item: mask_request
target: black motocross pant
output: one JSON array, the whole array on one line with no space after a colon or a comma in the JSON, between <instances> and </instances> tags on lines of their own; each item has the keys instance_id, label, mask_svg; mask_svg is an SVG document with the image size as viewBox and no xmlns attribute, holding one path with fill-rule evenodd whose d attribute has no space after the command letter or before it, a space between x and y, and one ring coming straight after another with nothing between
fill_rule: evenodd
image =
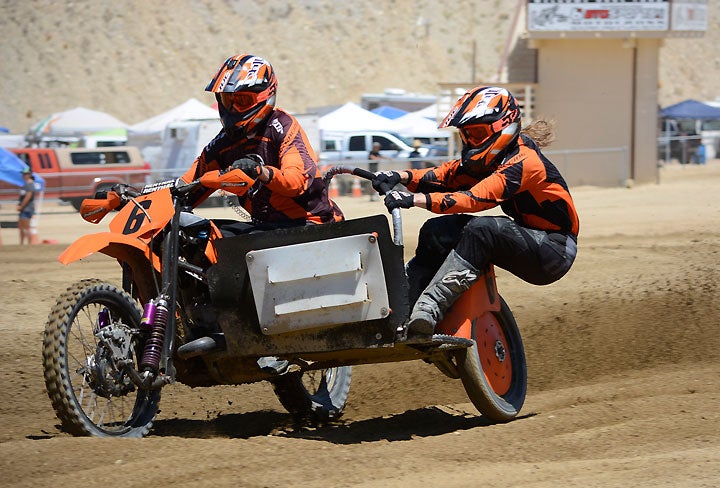
<instances>
[{"instance_id":1,"label":"black motocross pant","mask_svg":"<svg viewBox=\"0 0 720 488\"><path fill-rule=\"evenodd\" d=\"M549 284L561 278L570 268L575 258L577 250L575 237L566 234L542 231L521 226L511 219L503 216L475 216L463 214L436 217L426 221L420 230L416 254L410 264L418 269L437 270L451 250L455 249L459 255L479 270L483 270L491 263L512 273L527 282L538 285ZM422 281L429 280L426 273L412 273ZM423 288L428 283L415 283ZM410 269L407 273L412 280Z\"/></svg>"}]
</instances>

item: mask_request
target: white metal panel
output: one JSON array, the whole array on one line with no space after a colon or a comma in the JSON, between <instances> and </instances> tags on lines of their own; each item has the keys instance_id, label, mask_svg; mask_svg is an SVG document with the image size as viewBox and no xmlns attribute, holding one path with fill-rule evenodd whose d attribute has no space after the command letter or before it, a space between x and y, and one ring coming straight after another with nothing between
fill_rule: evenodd
<instances>
[{"instance_id":1,"label":"white metal panel","mask_svg":"<svg viewBox=\"0 0 720 488\"><path fill-rule=\"evenodd\" d=\"M382 318L389 314L389 304L381 258L376 236L371 233L253 251L246 255L250 279L261 329L266 334L275 334Z\"/></svg>"}]
</instances>

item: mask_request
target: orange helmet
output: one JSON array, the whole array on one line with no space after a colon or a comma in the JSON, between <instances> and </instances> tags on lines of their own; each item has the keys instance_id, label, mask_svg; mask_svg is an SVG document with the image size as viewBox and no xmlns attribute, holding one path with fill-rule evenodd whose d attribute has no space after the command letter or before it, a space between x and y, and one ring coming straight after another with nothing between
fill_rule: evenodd
<instances>
[{"instance_id":1,"label":"orange helmet","mask_svg":"<svg viewBox=\"0 0 720 488\"><path fill-rule=\"evenodd\" d=\"M226 132L237 132L242 136L250 135L266 122L270 116L275 105L277 86L277 80L272 65L262 58L248 54L241 54L227 59L204 90L215 93L221 120Z\"/></svg>"},{"instance_id":2,"label":"orange helmet","mask_svg":"<svg viewBox=\"0 0 720 488\"><path fill-rule=\"evenodd\" d=\"M478 87L466 93L459 99L438 127L443 128L453 126L458 128L463 145L462 156L462 165L476 171L485 172L494 170L500 163L508 147L517 140L521 127L521 120L520 111L515 99L506 89L498 87Z\"/></svg>"}]
</instances>

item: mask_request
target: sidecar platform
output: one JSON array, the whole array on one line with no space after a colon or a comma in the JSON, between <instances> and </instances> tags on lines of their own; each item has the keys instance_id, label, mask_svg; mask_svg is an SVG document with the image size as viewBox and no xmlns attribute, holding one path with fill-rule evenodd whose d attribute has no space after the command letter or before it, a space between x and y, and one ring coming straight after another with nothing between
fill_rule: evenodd
<instances>
[{"instance_id":1,"label":"sidecar platform","mask_svg":"<svg viewBox=\"0 0 720 488\"><path fill-rule=\"evenodd\" d=\"M224 358L275 356L295 356L346 350L360 350L394 347L397 331L409 317L408 288L403 259L403 247L393 243L388 220L383 214L335 223L288 228L220 239L216 243L218 262L209 268L207 274L212 307L227 344L226 351L212 353L213 361L220 361ZM349 320L300 331L267 335L262 332L246 258L248 253L260 250L290 246L298 244L370 234L376 237L387 299L387 311L370 320L357 321ZM328 262L336 258L332 247L317 262L294 262L293 267L323 270Z\"/></svg>"}]
</instances>

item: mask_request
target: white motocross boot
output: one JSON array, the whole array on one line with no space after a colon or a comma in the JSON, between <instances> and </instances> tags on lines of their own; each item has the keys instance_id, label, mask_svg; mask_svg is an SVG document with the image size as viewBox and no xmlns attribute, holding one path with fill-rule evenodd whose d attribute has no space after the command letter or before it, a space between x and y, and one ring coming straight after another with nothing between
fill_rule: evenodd
<instances>
[{"instance_id":1,"label":"white motocross boot","mask_svg":"<svg viewBox=\"0 0 720 488\"><path fill-rule=\"evenodd\" d=\"M457 299L463 293L478 279L480 274L476 268L452 250L443 263L427 287L422 293L413 308L408 325L409 335L432 335L437 323L442 320L446 311Z\"/></svg>"}]
</instances>

